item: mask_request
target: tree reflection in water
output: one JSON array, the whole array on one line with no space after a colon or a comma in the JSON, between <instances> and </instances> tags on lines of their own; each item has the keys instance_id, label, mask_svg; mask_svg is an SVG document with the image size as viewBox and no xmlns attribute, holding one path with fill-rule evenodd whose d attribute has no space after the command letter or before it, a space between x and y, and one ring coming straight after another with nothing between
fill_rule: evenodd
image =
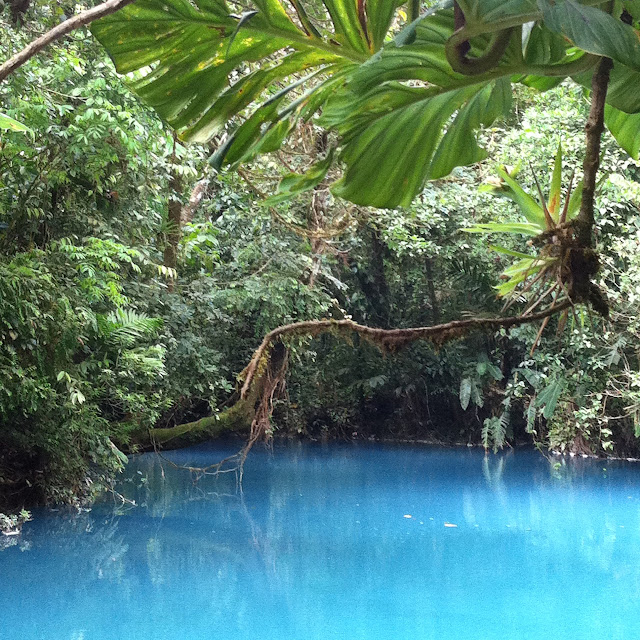
<instances>
[{"instance_id":1,"label":"tree reflection in water","mask_svg":"<svg viewBox=\"0 0 640 640\"><path fill-rule=\"evenodd\" d=\"M253 452L247 464L242 492L237 491L233 477L203 478L195 484L190 475L149 454L132 461L119 490L138 507L116 505L111 498L86 513L40 512L24 529L21 542L31 549L10 548L0 554L0 612L9 640L43 637L108 639L208 637L222 632L226 638L521 638L566 637L595 638L640 635L636 611L640 580L640 469L628 464L576 459L565 462L562 474L536 452L516 451L494 456L478 451L407 447L295 445ZM167 454L177 463L205 464L222 451L212 446Z\"/></svg>"}]
</instances>

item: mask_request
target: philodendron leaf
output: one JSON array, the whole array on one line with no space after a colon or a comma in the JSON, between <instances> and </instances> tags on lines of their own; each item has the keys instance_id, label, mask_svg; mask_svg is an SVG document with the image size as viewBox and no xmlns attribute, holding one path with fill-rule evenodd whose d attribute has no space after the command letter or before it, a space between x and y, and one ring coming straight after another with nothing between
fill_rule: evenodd
<instances>
[{"instance_id":1,"label":"philodendron leaf","mask_svg":"<svg viewBox=\"0 0 640 640\"><path fill-rule=\"evenodd\" d=\"M26 132L30 132L32 130L22 123L16 120L1 112L0 113L0 129L7 130Z\"/></svg>"},{"instance_id":2,"label":"philodendron leaf","mask_svg":"<svg viewBox=\"0 0 640 640\"><path fill-rule=\"evenodd\" d=\"M564 59L567 54L567 44L565 39L561 35L554 32L547 28L543 22L534 22L523 44L523 53L525 61L529 64L541 65L550 64L554 64Z\"/></svg>"},{"instance_id":3,"label":"philodendron leaf","mask_svg":"<svg viewBox=\"0 0 640 640\"><path fill-rule=\"evenodd\" d=\"M618 143L633 159L638 160L640 156L640 113L632 114L625 113L607 104L605 110L605 122L608 128Z\"/></svg>"},{"instance_id":4,"label":"philodendron leaf","mask_svg":"<svg viewBox=\"0 0 640 640\"><path fill-rule=\"evenodd\" d=\"M513 18L520 17L523 23L527 21L527 17L532 20L538 14L539 10L537 4L537 0L465 0L459 3L464 12L467 22L472 25L476 23L488 23L497 22L506 18Z\"/></svg>"},{"instance_id":5,"label":"philodendron leaf","mask_svg":"<svg viewBox=\"0 0 640 640\"><path fill-rule=\"evenodd\" d=\"M637 89L640 84L640 71L635 71L621 64L615 64L610 73L610 79L607 91L606 100L608 104L626 113L636 113L640 112L640 93ZM590 71L572 76L573 80L590 90L592 81L593 71Z\"/></svg>"},{"instance_id":6,"label":"philodendron leaf","mask_svg":"<svg viewBox=\"0 0 640 640\"><path fill-rule=\"evenodd\" d=\"M172 126L183 140L203 142L224 131L227 135L211 162L214 166L237 165L261 153L276 150L300 119L307 120L322 107L331 93L341 88L350 72L364 62L382 46L400 4L400 0L324 0L312 3L308 0L249 0L240 6L229 6L225 0L138 0L116 13L94 23L91 29L113 59L119 72L130 75L131 87Z\"/></svg>"},{"instance_id":7,"label":"philodendron leaf","mask_svg":"<svg viewBox=\"0 0 640 640\"><path fill-rule=\"evenodd\" d=\"M290 173L282 178L279 184L277 193L264 201L266 205L274 205L290 199L302 193L317 187L325 178L328 170L333 160L334 149L331 149L325 158L316 164L303 174Z\"/></svg>"},{"instance_id":8,"label":"philodendron leaf","mask_svg":"<svg viewBox=\"0 0 640 640\"><path fill-rule=\"evenodd\" d=\"M538 0L543 12L545 25L551 30L563 35L581 49L592 54L608 57L635 70L640 70L640 43L637 32L630 26L606 12L598 8L584 5L572 0L559 0L552 4L547 0Z\"/></svg>"},{"instance_id":9,"label":"philodendron leaf","mask_svg":"<svg viewBox=\"0 0 640 640\"><path fill-rule=\"evenodd\" d=\"M328 78L343 66L366 60L370 54L369 23L362 24L357 16L347 10L340 0L326 1L335 20L334 29L316 36L298 24L295 8L289 10L278 0L250 0L241 16L236 16L223 0L139 0L119 11L94 23L90 29L113 58L119 73L138 72L131 87L188 141L205 141L222 130L228 121L261 102L273 87L281 87L314 70L325 70ZM380 13L390 21L396 5L395 0L381 0L386 10ZM320 87L324 83L313 74L307 76L311 86Z\"/></svg>"},{"instance_id":10,"label":"philodendron leaf","mask_svg":"<svg viewBox=\"0 0 640 640\"><path fill-rule=\"evenodd\" d=\"M622 4L624 9L630 14L635 22L640 22L640 0L623 0Z\"/></svg>"},{"instance_id":11,"label":"philodendron leaf","mask_svg":"<svg viewBox=\"0 0 640 640\"><path fill-rule=\"evenodd\" d=\"M334 187L334 193L359 204L383 207L406 206L422 189L426 181L446 176L453 168L483 160L487 153L476 143L475 132L511 110L510 81L524 78L535 83L545 74L536 66L529 77L527 63L558 65L564 69L563 39L554 36L547 27L534 27L540 44L527 46L528 60L523 60L522 31L516 28L498 65L485 75L471 76L455 74L445 55L445 44L456 29L450 1L433 7L385 45L400 0L251 0L230 6L223 0L139 0L95 23L90 28L111 55L119 72L129 74L134 90L170 124L184 140L205 141L224 131L227 136L212 162L235 166L261 153L276 150L300 120L305 121L322 110L321 123L340 133L337 155L345 168L344 179ZM480 57L491 41L492 25L539 21L542 15L538 0L459 0L472 33L470 57ZM633 111L638 91L620 86L618 96L613 72L610 104ZM635 61L624 24L615 54L632 65ZM530 222L539 223L539 213L514 189ZM604 12L565 0L578 15L598 16ZM598 48L616 45L598 31ZM551 16L565 31L563 13ZM303 184L291 177L292 190ZM577 45L584 33L575 36Z\"/></svg>"},{"instance_id":12,"label":"philodendron leaf","mask_svg":"<svg viewBox=\"0 0 640 640\"><path fill-rule=\"evenodd\" d=\"M341 135L342 149L339 157L345 165L344 177L333 190L335 194L358 204L386 208L409 205L412 200L423 188L427 180L438 178L448 174L453 167L482 160L487 156L475 142L474 131L482 125L489 125L500 113L507 113L512 103L508 79L492 81L435 92L429 88L419 88L390 83L374 88L363 96L344 95L329 102L322 119L323 123L336 128Z\"/></svg>"}]
</instances>

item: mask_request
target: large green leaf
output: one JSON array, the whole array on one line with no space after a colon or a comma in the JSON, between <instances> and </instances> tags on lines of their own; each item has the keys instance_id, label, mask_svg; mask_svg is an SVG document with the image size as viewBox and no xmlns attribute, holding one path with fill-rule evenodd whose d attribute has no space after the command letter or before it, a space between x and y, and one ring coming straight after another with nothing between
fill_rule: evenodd
<instances>
[{"instance_id":1,"label":"large green leaf","mask_svg":"<svg viewBox=\"0 0 640 640\"><path fill-rule=\"evenodd\" d=\"M7 130L27 132L31 131L27 126L20 122L12 118L1 112L0 113L0 129Z\"/></svg>"},{"instance_id":2,"label":"large green leaf","mask_svg":"<svg viewBox=\"0 0 640 640\"><path fill-rule=\"evenodd\" d=\"M491 23L522 16L523 23L527 19L538 15L539 11L537 4L537 0L465 0L459 3L463 9L468 22L475 23Z\"/></svg>"},{"instance_id":3,"label":"large green leaf","mask_svg":"<svg viewBox=\"0 0 640 640\"><path fill-rule=\"evenodd\" d=\"M640 21L640 0L623 0L622 4L624 8L632 17L636 22Z\"/></svg>"},{"instance_id":4,"label":"large green leaf","mask_svg":"<svg viewBox=\"0 0 640 640\"><path fill-rule=\"evenodd\" d=\"M295 100L282 107L283 102L290 92L307 83L308 78L304 77L284 88L266 101L248 117L217 151L211 158L211 163L216 169L220 169L224 163L234 168L260 154L278 149L282 142L291 131L299 118L306 119L321 107L329 94L344 81L345 76L352 70L352 66L347 66L337 71L320 85L311 87Z\"/></svg>"},{"instance_id":5,"label":"large green leaf","mask_svg":"<svg viewBox=\"0 0 640 640\"><path fill-rule=\"evenodd\" d=\"M334 193L355 203L379 207L407 206L422 189L426 181L446 176L454 167L474 163L487 157L475 140L474 133L511 109L510 68L505 65L503 78L471 78L455 73L447 62L443 46L454 30L453 11L438 11L424 16L369 61L354 71L345 90L331 97L319 122L341 133L340 158L345 166L344 178L334 187ZM410 86L402 81L421 81L424 86ZM504 65L510 61L507 53Z\"/></svg>"},{"instance_id":6,"label":"large green leaf","mask_svg":"<svg viewBox=\"0 0 640 640\"><path fill-rule=\"evenodd\" d=\"M634 159L638 160L640 156L640 113L634 114L628 114L614 108L606 104L605 111L605 122L608 128L620 146Z\"/></svg>"},{"instance_id":7,"label":"large green leaf","mask_svg":"<svg viewBox=\"0 0 640 640\"><path fill-rule=\"evenodd\" d=\"M393 2L370 2L366 3L366 12L369 36L371 40L372 50L376 51L383 45L385 38L388 34L390 25L394 17L396 8L403 4L403 1L394 0Z\"/></svg>"},{"instance_id":8,"label":"large green leaf","mask_svg":"<svg viewBox=\"0 0 640 640\"><path fill-rule=\"evenodd\" d=\"M601 56L605 56L634 69L640 70L640 43L637 32L630 26L606 12L594 7L584 5L572 0L566 0L558 1L552 4L547 0L538 0L543 9L543 13L545 24L548 28L564 36L584 51Z\"/></svg>"},{"instance_id":9,"label":"large green leaf","mask_svg":"<svg viewBox=\"0 0 640 640\"><path fill-rule=\"evenodd\" d=\"M507 111L511 103L508 80L499 80L488 83L480 83L434 94L433 90L390 83L375 89L361 97L344 96L329 103L322 121L336 128L342 136L341 160L346 164L344 176L333 192L355 203L383 208L409 205L411 201L422 189L426 181L447 175L454 166L482 160L485 156L473 139L474 130L480 126L490 124L498 115ZM455 118L449 122L455 111Z\"/></svg>"},{"instance_id":10,"label":"large green leaf","mask_svg":"<svg viewBox=\"0 0 640 640\"><path fill-rule=\"evenodd\" d=\"M207 141L233 123L237 130L226 140L214 159L214 163L238 164L260 153L278 148L299 118L308 118L321 107L330 93L340 86L346 73L369 58L383 43L399 4L398 0L325 0L304 5L300 0L250 0L243 5L244 12L237 16L224 0L138 0L120 11L93 24L92 31L109 52L119 72L129 74L133 89L165 119L185 141Z\"/></svg>"},{"instance_id":11,"label":"large green leaf","mask_svg":"<svg viewBox=\"0 0 640 640\"><path fill-rule=\"evenodd\" d=\"M312 24L312 20L297 1L293 5L295 10L288 12L279 0L252 0L244 14L235 16L223 0L140 0L93 24L91 30L107 49L121 73L138 72L133 84L134 90L180 133L183 139L201 141L209 139L219 131L229 119L258 103L267 89L314 69L324 69L329 76L342 65L365 61L381 40L380 33L387 31L397 4L397 0L381 0L373 13L378 21L374 28L359 4L345 0L326 0L325 5L333 20L334 29L326 33Z\"/></svg>"},{"instance_id":12,"label":"large green leaf","mask_svg":"<svg viewBox=\"0 0 640 640\"><path fill-rule=\"evenodd\" d=\"M566 40L559 34L554 32L547 28L545 24L541 22L530 24L530 28L523 34L523 52L524 58L527 63L536 65L553 64L563 59L566 55Z\"/></svg>"},{"instance_id":13,"label":"large green leaf","mask_svg":"<svg viewBox=\"0 0 640 640\"><path fill-rule=\"evenodd\" d=\"M566 387L566 380L563 378L551 378L548 383L538 394L535 403L535 407L543 407L543 417L546 419L550 419L554 413L557 403Z\"/></svg>"},{"instance_id":14,"label":"large green leaf","mask_svg":"<svg viewBox=\"0 0 640 640\"><path fill-rule=\"evenodd\" d=\"M498 65L483 75L470 76L454 73L445 54L445 45L454 32L453 10L437 6L403 30L394 41L385 42L400 0L270 0L246 0L237 16L223 0L139 0L92 25L93 32L108 50L120 72L130 74L133 89L187 140L204 141L226 132L212 163L236 166L260 153L276 150L301 118L305 120L322 110L321 123L340 133L336 156L345 164L344 176L333 192L359 204L386 207L408 205L428 180L445 176L455 167L483 160L486 155L476 141L475 132L508 112L511 104L510 81L517 80L547 89L568 73L563 65L584 56L580 50L569 52L564 23L555 13L552 17L564 29L562 36L539 23L542 13L538 0L468 0L459 3L467 15L471 41L470 57L481 57L491 44L491 26L516 26ZM630 111L640 107L638 93L615 78L619 68L634 71L617 63L612 76L611 105ZM616 44L618 57L635 64L629 42ZM598 9L581 6L597 2L566 0L578 12L605 14ZM526 19L539 22L528 26L528 38L523 42L521 25ZM599 51L614 46L601 35Z\"/></svg>"},{"instance_id":15,"label":"large green leaf","mask_svg":"<svg viewBox=\"0 0 640 640\"><path fill-rule=\"evenodd\" d=\"M540 21L543 17L543 11L549 0L459 0L458 4L464 13L467 24L472 32L481 32L483 26L491 28L496 26L500 27L513 26ZM603 0L585 0L579 4L588 6L595 5L607 5ZM556 4L560 4L566 0L556 0Z\"/></svg>"},{"instance_id":16,"label":"large green leaf","mask_svg":"<svg viewBox=\"0 0 640 640\"><path fill-rule=\"evenodd\" d=\"M616 108L627 113L636 113L640 112L640 92L637 87L640 87L640 72L631 69L619 63L615 63L610 75L610 80L606 96L607 103ZM571 77L577 82L586 88L591 90L591 83L593 71L586 72Z\"/></svg>"}]
</instances>

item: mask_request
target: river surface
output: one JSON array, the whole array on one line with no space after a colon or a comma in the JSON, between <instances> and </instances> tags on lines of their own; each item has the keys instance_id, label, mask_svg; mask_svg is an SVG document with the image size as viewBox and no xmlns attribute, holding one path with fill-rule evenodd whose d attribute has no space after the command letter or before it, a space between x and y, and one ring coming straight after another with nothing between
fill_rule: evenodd
<instances>
[{"instance_id":1,"label":"river surface","mask_svg":"<svg viewBox=\"0 0 640 640\"><path fill-rule=\"evenodd\" d=\"M486 456L478 450L369 445L304 445L254 449L246 464L242 492L238 492L233 474L217 479L208 476L195 483L191 474L149 454L132 459L118 490L139 506L123 505L111 496L87 512L37 510L13 545L0 552L0 640L180 640L184 639L265 640L463 640L640 639L640 464L568 458L554 466L533 450ZM231 452L217 444L165 454L180 464L204 466Z\"/></svg>"}]
</instances>

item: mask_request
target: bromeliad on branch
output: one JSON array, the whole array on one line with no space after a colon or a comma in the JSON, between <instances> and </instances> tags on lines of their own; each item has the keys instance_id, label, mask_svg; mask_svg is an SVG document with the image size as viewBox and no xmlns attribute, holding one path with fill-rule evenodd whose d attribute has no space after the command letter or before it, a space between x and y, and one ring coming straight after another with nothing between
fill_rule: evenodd
<instances>
[{"instance_id":1,"label":"bromeliad on branch","mask_svg":"<svg viewBox=\"0 0 640 640\"><path fill-rule=\"evenodd\" d=\"M522 188L514 178L518 169L510 171L505 167L498 168L498 181L490 181L481 189L511 199L517 204L526 221L522 223L496 223L478 224L464 231L475 233L505 233L530 236L528 244L541 247L538 255L531 255L512 250L500 245L489 245L493 250L519 259L503 271L504 282L496 287L499 296L507 298L506 308L517 300L526 303L525 315L530 313L549 297L556 302L562 299L572 299L574 277L571 268L570 253L578 247L573 222L579 212L583 188L582 179L573 191L574 175L570 178L563 204L561 200L562 174L562 148L559 144L550 183L548 199L544 197L538 179L534 176L539 198L538 202Z\"/></svg>"}]
</instances>

